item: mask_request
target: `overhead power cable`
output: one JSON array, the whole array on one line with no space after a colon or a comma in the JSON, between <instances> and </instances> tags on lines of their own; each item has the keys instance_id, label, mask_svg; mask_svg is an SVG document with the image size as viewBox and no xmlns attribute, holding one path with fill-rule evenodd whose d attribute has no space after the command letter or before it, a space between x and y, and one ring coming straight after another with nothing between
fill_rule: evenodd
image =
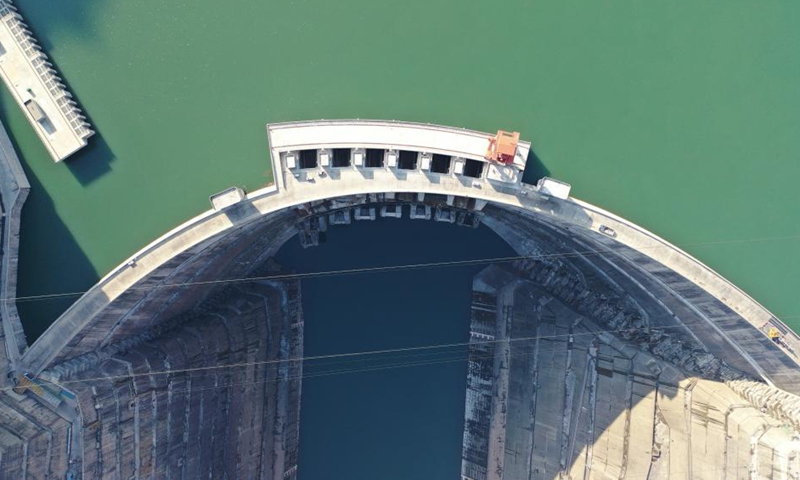
<instances>
[{"instance_id":1,"label":"overhead power cable","mask_svg":"<svg viewBox=\"0 0 800 480\"><path fill-rule=\"evenodd\" d=\"M348 368L315 372L304 372L298 375L287 375L272 379L236 382L234 381L203 387L181 388L172 383L162 386L148 386L147 391L168 389L173 394L183 392L194 393L209 390L239 386L277 383L283 380L305 379L338 375L363 373L413 367L465 362L471 360L482 360L494 358L494 354L485 354L466 351L464 352L453 352L467 356L452 358L446 358L423 361L416 361L368 366L355 368ZM556 337L564 337L570 334L559 334L524 338L511 340L529 341L537 339L552 339ZM209 375L183 377L179 380L196 382L201 381ZM508 357L532 356L532 351L509 353ZM601 333L602 331L584 332L571 335L578 336ZM101 380L110 381L118 381L120 377L105 377ZM262 364L266 362L254 362L246 365ZM674 388L683 389L680 385L675 385ZM277 369L278 364L271 367ZM80 382L87 381L93 379L87 379ZM129 378L127 375L121 378Z\"/></svg>"},{"instance_id":2,"label":"overhead power cable","mask_svg":"<svg viewBox=\"0 0 800 480\"><path fill-rule=\"evenodd\" d=\"M300 280L308 278L358 274L387 272L431 268L438 268L512 262L520 260L533 259L565 258L589 256L596 256L616 252L617 249L595 249L591 250L558 253L493 257L477 259L446 261L371 267L365 267L301 273L291 273L251 277L245 277L192 282L169 283L157 285L139 286L133 286L127 289L129 291L210 286L276 280ZM729 243L747 243L795 239L800 239L800 235L795 236L767 237L744 239L720 240L716 241L684 244L678 248L718 245ZM0 299L5 302L14 301L19 303L67 298L81 296L89 291L83 291L33 295ZM648 247L637 247L641 249L671 248L666 245L656 245ZM781 318L789 318L788 315Z\"/></svg>"},{"instance_id":3,"label":"overhead power cable","mask_svg":"<svg viewBox=\"0 0 800 480\"><path fill-rule=\"evenodd\" d=\"M619 329L603 329L584 332L529 336L500 340L487 340L441 344L437 344L398 348L311 356L295 357L248 362L243 362L151 371L120 375L100 376L71 380L60 381L57 385L64 386L74 384L133 380L137 378L202 372L265 365L278 365L287 363L308 362L324 360L349 359L398 353L414 352L419 356L416 352L427 352L440 349L459 348L502 343L515 343L542 340L565 339L570 337L595 336L605 333L619 333L632 330L630 327ZM689 327L702 322L669 326L650 327L649 331L658 331ZM445 352L443 354L464 353L468 350ZM312 367L327 366L324 364L308 365ZM15 387L4 387L0 390L7 390Z\"/></svg>"}]
</instances>

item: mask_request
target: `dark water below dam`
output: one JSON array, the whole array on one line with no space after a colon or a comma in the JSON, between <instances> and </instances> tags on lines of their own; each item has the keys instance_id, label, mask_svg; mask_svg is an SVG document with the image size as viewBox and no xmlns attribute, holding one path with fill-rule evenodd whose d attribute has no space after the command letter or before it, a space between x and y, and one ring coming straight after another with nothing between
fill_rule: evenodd
<instances>
[{"instance_id":1,"label":"dark water below dam","mask_svg":"<svg viewBox=\"0 0 800 480\"><path fill-rule=\"evenodd\" d=\"M305 365L301 411L301 436L299 475L302 480L333 479L363 480L450 479L459 476L466 382L466 347L311 361ZM302 281L304 316L305 356L315 356L468 342L472 276L486 265L473 265L309 278ZM295 238L285 245L276 258L282 265L302 273L357 268L512 256L515 252L486 226L474 229L430 221L380 218L375 221L330 227L325 244L304 250Z\"/></svg>"}]
</instances>

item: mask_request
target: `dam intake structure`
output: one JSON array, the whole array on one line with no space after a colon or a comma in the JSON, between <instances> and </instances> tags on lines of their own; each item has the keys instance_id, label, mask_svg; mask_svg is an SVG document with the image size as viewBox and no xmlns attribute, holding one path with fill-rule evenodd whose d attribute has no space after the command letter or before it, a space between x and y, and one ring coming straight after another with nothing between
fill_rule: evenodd
<instances>
[{"instance_id":1,"label":"dam intake structure","mask_svg":"<svg viewBox=\"0 0 800 480\"><path fill-rule=\"evenodd\" d=\"M76 478L160 478L165 477L296 478L303 362L302 281L284 278L272 257L293 236L306 248L352 223L406 217L468 227L488 226L516 251L519 258L487 267L474 277L461 475L464 480L539 478L790 478L800 476L800 415L800 366L795 355L800 339L764 307L694 258L640 227L569 196L570 185L546 177L533 186L521 181L531 144L517 139L513 151L506 142L492 149L493 134L425 124L359 120L303 122L267 126L275 183L251 194L234 187L211 197L212 209L175 228L127 259L72 305L36 342L2 358L8 388L0 391L0 470L20 479L70 475ZM782 345L766 336L765 323L785 332ZM4 330L15 323L2 309ZM17 336L5 334L6 351Z\"/></svg>"},{"instance_id":2,"label":"dam intake structure","mask_svg":"<svg viewBox=\"0 0 800 480\"><path fill-rule=\"evenodd\" d=\"M55 162L60 162L87 144L87 140L95 133L78 107L73 95L69 92L51 63L11 0L0 0L0 76Z\"/></svg>"}]
</instances>

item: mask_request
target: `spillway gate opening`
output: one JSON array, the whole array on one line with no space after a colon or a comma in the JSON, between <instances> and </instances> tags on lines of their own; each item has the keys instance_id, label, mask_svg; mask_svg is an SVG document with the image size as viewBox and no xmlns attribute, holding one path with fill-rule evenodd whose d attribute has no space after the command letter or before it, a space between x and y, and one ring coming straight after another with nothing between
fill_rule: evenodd
<instances>
[{"instance_id":1,"label":"spillway gate opening","mask_svg":"<svg viewBox=\"0 0 800 480\"><path fill-rule=\"evenodd\" d=\"M438 154L434 154L432 160L431 168L431 172L435 173L444 174L449 174L451 167L451 157L446 155Z\"/></svg>"},{"instance_id":2,"label":"spillway gate opening","mask_svg":"<svg viewBox=\"0 0 800 480\"><path fill-rule=\"evenodd\" d=\"M483 174L484 163L482 162L470 159L467 159L465 163L464 170L464 175L468 177L477 178L481 178Z\"/></svg>"},{"instance_id":3,"label":"spillway gate opening","mask_svg":"<svg viewBox=\"0 0 800 480\"><path fill-rule=\"evenodd\" d=\"M343 148L337 148L333 149L333 153L332 166L335 168L340 168L349 167L351 164L351 150Z\"/></svg>"},{"instance_id":4,"label":"spillway gate opening","mask_svg":"<svg viewBox=\"0 0 800 480\"><path fill-rule=\"evenodd\" d=\"M301 150L299 153L299 163L301 169L308 169L317 168L318 161L317 152L316 150Z\"/></svg>"},{"instance_id":5,"label":"spillway gate opening","mask_svg":"<svg viewBox=\"0 0 800 480\"><path fill-rule=\"evenodd\" d=\"M399 161L398 168L406 170L413 170L417 169L418 159L418 152L403 150L399 151Z\"/></svg>"},{"instance_id":6,"label":"spillway gate opening","mask_svg":"<svg viewBox=\"0 0 800 480\"><path fill-rule=\"evenodd\" d=\"M378 149L366 149L366 162L365 166L368 168L382 168L384 165L384 150Z\"/></svg>"}]
</instances>

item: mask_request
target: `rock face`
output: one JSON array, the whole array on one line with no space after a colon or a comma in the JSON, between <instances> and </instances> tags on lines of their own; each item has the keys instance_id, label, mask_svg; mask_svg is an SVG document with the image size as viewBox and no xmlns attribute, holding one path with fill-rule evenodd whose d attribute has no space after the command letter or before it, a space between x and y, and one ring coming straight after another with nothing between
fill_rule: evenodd
<instances>
[{"instance_id":1,"label":"rock face","mask_svg":"<svg viewBox=\"0 0 800 480\"><path fill-rule=\"evenodd\" d=\"M730 366L721 358L710 352L707 343L714 343L715 338L703 343L698 335L692 335L688 325L701 323L697 314L686 310L686 318L681 318L664 303L667 297L657 298L634 282L626 272L634 269L624 264L615 267L609 251L599 256L589 247L556 235L545 226L523 221L517 217L511 217L505 212L499 212L486 220L501 232L513 223L513 228L524 233L524 243L515 246L527 257L513 263L511 268L522 277L530 280L577 312L591 318L605 329L631 344L687 371L706 378L729 380L747 378L748 373Z\"/></svg>"},{"instance_id":2,"label":"rock face","mask_svg":"<svg viewBox=\"0 0 800 480\"><path fill-rule=\"evenodd\" d=\"M628 295L618 294L612 289L595 284L594 289L577 273L566 265L559 257L542 255L538 258L522 260L514 263L513 268L526 278L533 281L576 311L588 316L620 337L652 353L662 359L702 376L709 378L735 379L743 378L744 374L730 368L699 345L694 345L679 338L670 331L649 328L648 314Z\"/></svg>"},{"instance_id":3,"label":"rock face","mask_svg":"<svg viewBox=\"0 0 800 480\"><path fill-rule=\"evenodd\" d=\"M98 362L92 362L92 369L65 370L59 384L76 394L75 402L66 401L59 406L65 420L25 396L23 402L5 402L0 405L2 432L0 436L18 442L5 441L0 466L4 478L41 478L48 475L59 477L67 471L83 472L85 478L191 478L272 479L295 478L299 435L300 382L302 362L294 360L302 357L302 321L299 283L260 282L220 290L195 309L175 320L172 327L128 350L119 351ZM67 465L67 448L80 449L79 462Z\"/></svg>"},{"instance_id":4,"label":"rock face","mask_svg":"<svg viewBox=\"0 0 800 480\"><path fill-rule=\"evenodd\" d=\"M547 270L539 267L540 275L530 275L531 270L490 267L474 278L462 467L462 480L508 479L543 479L644 478L653 479L798 478L800 474L800 445L796 431L800 397L748 380L719 381L712 370L706 379L694 375L701 360L685 361L683 356L659 359L660 351L650 352L651 340L635 335L626 338L609 333L605 325L612 319L625 318L624 309L608 309L603 301L587 305L563 300L596 297L589 293L571 295L578 282L564 281L573 288L554 288ZM711 354L699 353L703 360Z\"/></svg>"},{"instance_id":5,"label":"rock face","mask_svg":"<svg viewBox=\"0 0 800 480\"><path fill-rule=\"evenodd\" d=\"M708 325L735 321L735 316L695 285L639 255L609 246L585 233L562 231L559 226L489 207L483 221L509 242L523 258L504 265L489 267L474 278L462 467L463 480L519 479L647 478L651 479L800 478L800 397L755 380L758 371ZM796 367L787 364L778 378L796 373ZM742 334L754 330L736 327Z\"/></svg>"},{"instance_id":6,"label":"rock face","mask_svg":"<svg viewBox=\"0 0 800 480\"><path fill-rule=\"evenodd\" d=\"M730 388L763 412L767 412L774 417L791 426L795 431L800 432L800 397L764 384L758 382L743 380L734 380L727 383Z\"/></svg>"}]
</instances>

